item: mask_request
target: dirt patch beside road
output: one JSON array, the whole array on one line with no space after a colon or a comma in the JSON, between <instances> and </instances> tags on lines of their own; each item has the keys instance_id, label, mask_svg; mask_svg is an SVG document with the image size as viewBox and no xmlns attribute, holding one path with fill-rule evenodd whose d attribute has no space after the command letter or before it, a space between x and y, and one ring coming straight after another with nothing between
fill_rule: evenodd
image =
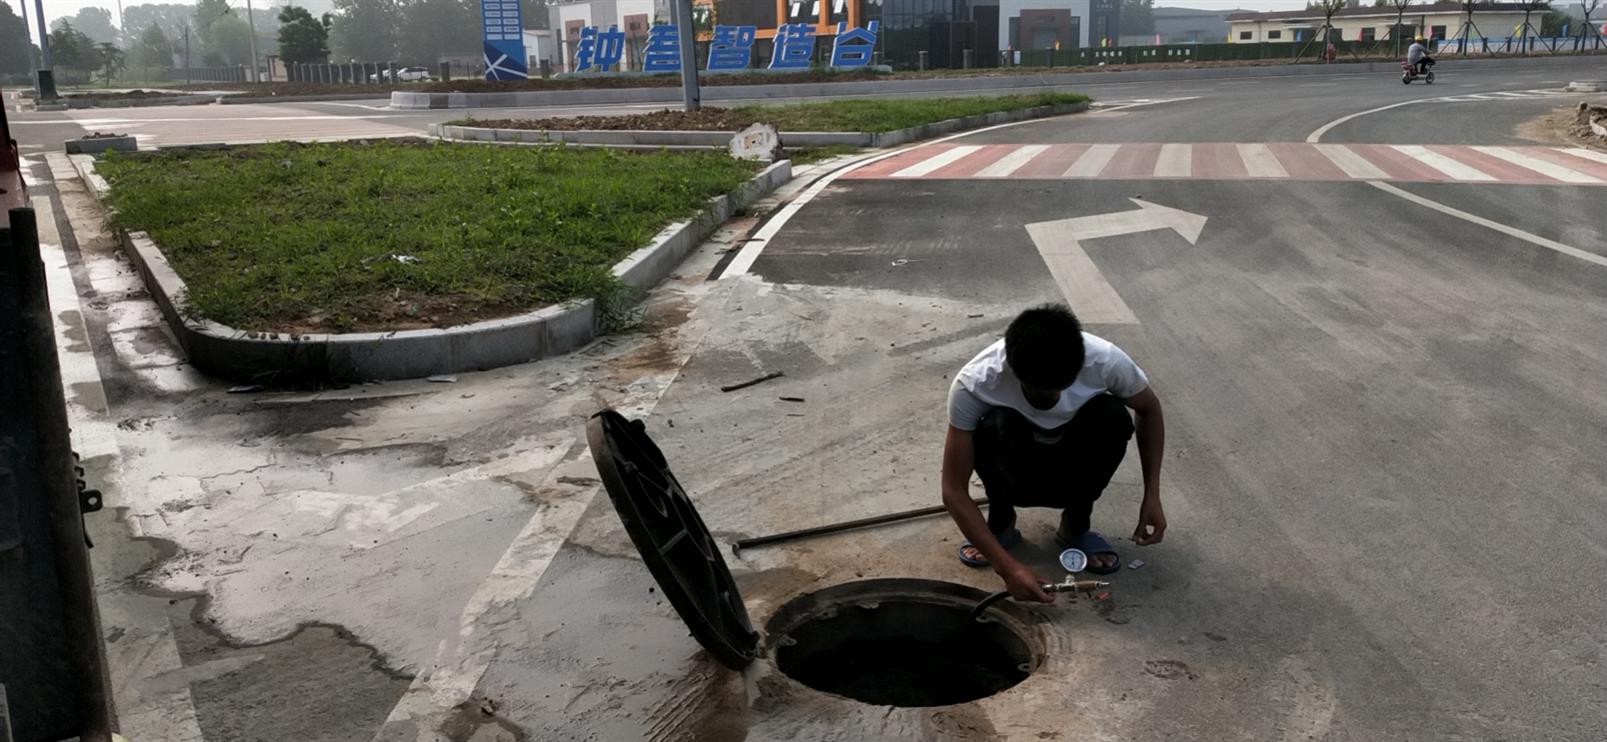
<instances>
[{"instance_id":1,"label":"dirt patch beside road","mask_svg":"<svg viewBox=\"0 0 1607 742\"><path fill-rule=\"evenodd\" d=\"M1518 126L1515 133L1518 137L1545 144L1574 147L1579 146L1603 150L1607 150L1607 139L1593 134L1588 125L1588 116L1595 116L1598 124L1607 119L1607 107L1582 105L1581 107L1564 107L1526 121Z\"/></svg>"}]
</instances>

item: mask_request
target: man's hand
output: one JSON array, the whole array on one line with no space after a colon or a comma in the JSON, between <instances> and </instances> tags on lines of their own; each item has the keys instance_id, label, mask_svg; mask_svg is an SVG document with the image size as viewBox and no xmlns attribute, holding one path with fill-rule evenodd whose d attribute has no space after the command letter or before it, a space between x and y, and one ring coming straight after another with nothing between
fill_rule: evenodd
<instances>
[{"instance_id":1,"label":"man's hand","mask_svg":"<svg viewBox=\"0 0 1607 742\"><path fill-rule=\"evenodd\" d=\"M1163 508L1159 497L1146 497L1142 500L1138 525L1133 536L1134 542L1141 546L1145 546L1160 543L1163 539L1167 524Z\"/></svg>"},{"instance_id":2,"label":"man's hand","mask_svg":"<svg viewBox=\"0 0 1607 742\"><path fill-rule=\"evenodd\" d=\"M1016 562L1011 565L1003 567L998 571L1012 597L1020 601L1029 602L1054 603L1054 595L1043 590L1041 585L1048 584L1034 570L1022 563Z\"/></svg>"},{"instance_id":3,"label":"man's hand","mask_svg":"<svg viewBox=\"0 0 1607 742\"><path fill-rule=\"evenodd\" d=\"M1144 493L1137 527L1133 535L1134 542L1142 546L1160 543L1163 539L1167 524L1160 498L1160 473L1164 449L1165 427L1160 400L1151 388L1147 388L1124 402L1136 412L1135 428L1143 472Z\"/></svg>"}]
</instances>

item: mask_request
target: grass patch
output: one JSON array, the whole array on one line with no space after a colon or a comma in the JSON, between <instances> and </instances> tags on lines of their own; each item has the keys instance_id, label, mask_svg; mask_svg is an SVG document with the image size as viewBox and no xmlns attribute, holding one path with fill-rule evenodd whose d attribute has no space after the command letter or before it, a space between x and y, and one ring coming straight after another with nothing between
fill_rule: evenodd
<instances>
[{"instance_id":1,"label":"grass patch","mask_svg":"<svg viewBox=\"0 0 1607 742\"><path fill-rule=\"evenodd\" d=\"M886 132L960 117L1044 106L1075 104L1091 100L1080 93L1040 92L1000 96L831 100L788 105L754 105L732 108L706 107L694 112L668 110L638 114L530 119L477 120L469 117L447 123L454 125L533 130L655 130L736 131L762 121L786 132Z\"/></svg>"},{"instance_id":2,"label":"grass patch","mask_svg":"<svg viewBox=\"0 0 1607 742\"><path fill-rule=\"evenodd\" d=\"M732 191L760 168L714 152L642 152L554 147L515 147L409 142L357 144L271 144L220 151L182 151L135 157L107 157L97 165L110 184L119 227L148 231L188 286L187 308L197 314L246 331L328 332L446 326L517 313L578 298L615 296L619 288L610 266L650 241L665 225L701 211L709 198Z\"/></svg>"},{"instance_id":3,"label":"grass patch","mask_svg":"<svg viewBox=\"0 0 1607 742\"><path fill-rule=\"evenodd\" d=\"M750 114L784 131L841 131L886 132L960 117L1043 106L1065 105L1089 101L1089 97L1079 93L1041 92L1028 94L978 97L869 99L836 100L780 106L745 106L734 110Z\"/></svg>"},{"instance_id":4,"label":"grass patch","mask_svg":"<svg viewBox=\"0 0 1607 742\"><path fill-rule=\"evenodd\" d=\"M807 165L821 162L841 156L856 154L862 151L861 148L849 145L829 145L829 146L788 150L785 155L795 165Z\"/></svg>"}]
</instances>

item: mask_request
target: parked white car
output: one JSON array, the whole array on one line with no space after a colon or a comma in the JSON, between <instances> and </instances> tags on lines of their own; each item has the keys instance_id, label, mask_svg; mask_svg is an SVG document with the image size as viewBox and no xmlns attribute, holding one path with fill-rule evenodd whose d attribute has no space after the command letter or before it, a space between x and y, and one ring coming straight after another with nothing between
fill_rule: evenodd
<instances>
[{"instance_id":1,"label":"parked white car","mask_svg":"<svg viewBox=\"0 0 1607 742\"><path fill-rule=\"evenodd\" d=\"M416 66L397 69L396 77L401 82L415 82L428 81L432 79L429 68ZM390 77L390 69L385 69L369 76L369 82L389 81Z\"/></svg>"}]
</instances>

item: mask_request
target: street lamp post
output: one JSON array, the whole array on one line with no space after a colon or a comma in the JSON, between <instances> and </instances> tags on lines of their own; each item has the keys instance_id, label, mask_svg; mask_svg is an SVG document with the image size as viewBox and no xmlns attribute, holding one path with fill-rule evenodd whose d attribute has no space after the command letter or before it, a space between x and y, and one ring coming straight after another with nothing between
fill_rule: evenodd
<instances>
[{"instance_id":1,"label":"street lamp post","mask_svg":"<svg viewBox=\"0 0 1607 742\"><path fill-rule=\"evenodd\" d=\"M43 101L53 100L58 97L53 78L53 72L51 62L47 28L41 0L35 0L35 12L38 31L40 39L41 63L37 73L37 87L39 99Z\"/></svg>"},{"instance_id":2,"label":"street lamp post","mask_svg":"<svg viewBox=\"0 0 1607 742\"><path fill-rule=\"evenodd\" d=\"M694 17L692 0L676 0L675 8L677 19L683 89L683 109L688 112L700 110L700 93L697 75Z\"/></svg>"},{"instance_id":3,"label":"street lamp post","mask_svg":"<svg viewBox=\"0 0 1607 742\"><path fill-rule=\"evenodd\" d=\"M254 23L254 14L252 9L251 0L246 0L248 15L248 25L250 33L250 52L252 60L251 71L251 80L254 82L261 82L258 70L258 60L256 44L256 37Z\"/></svg>"}]
</instances>

